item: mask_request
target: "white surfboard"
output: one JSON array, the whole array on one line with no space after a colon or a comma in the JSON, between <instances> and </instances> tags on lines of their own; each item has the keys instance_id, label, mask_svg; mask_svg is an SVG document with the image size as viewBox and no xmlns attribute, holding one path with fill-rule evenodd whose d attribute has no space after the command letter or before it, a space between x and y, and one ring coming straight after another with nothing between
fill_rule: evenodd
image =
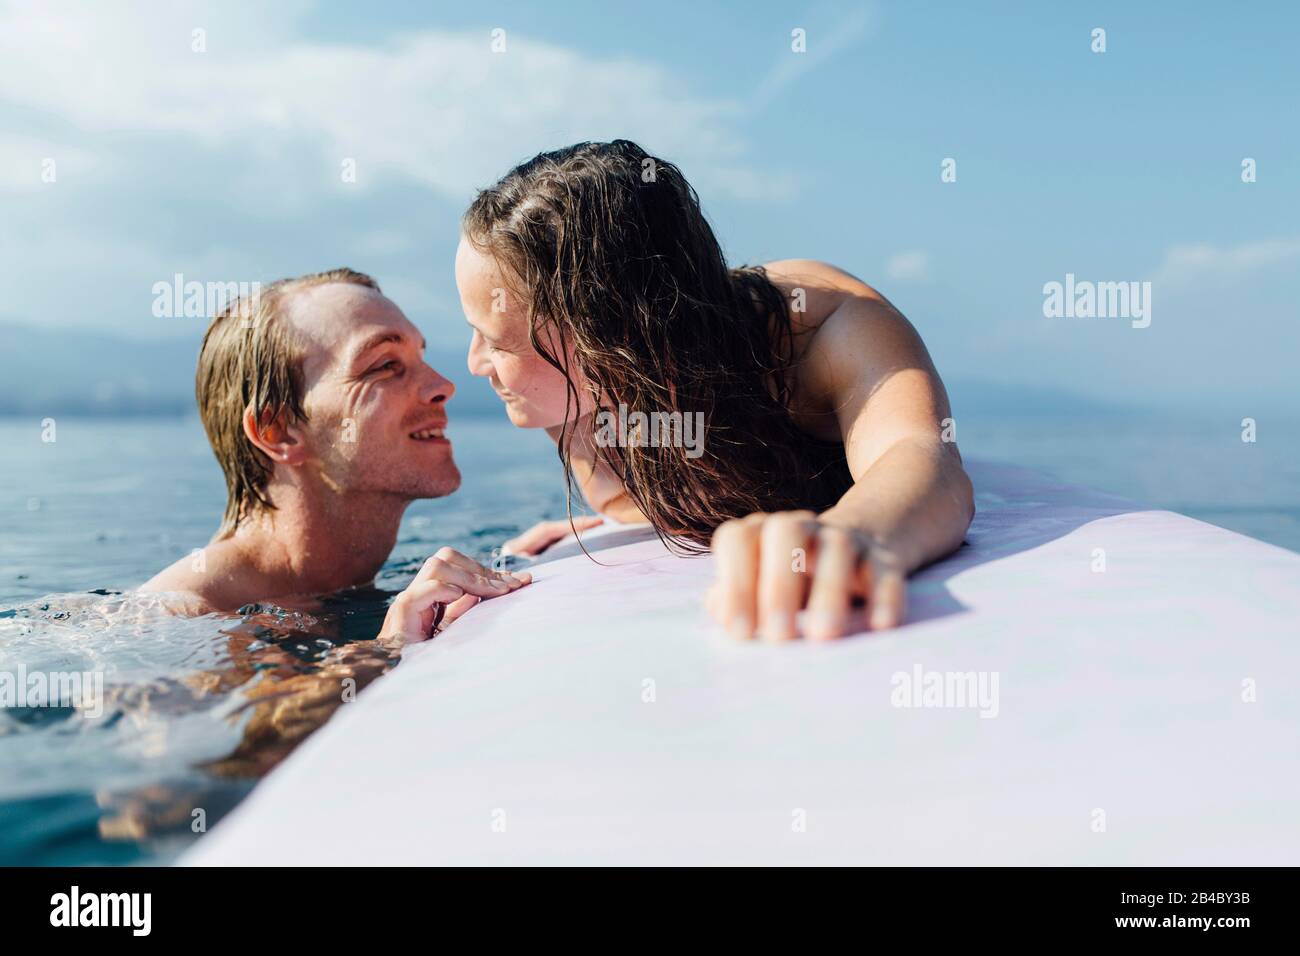
<instances>
[{"instance_id":1,"label":"white surfboard","mask_svg":"<svg viewBox=\"0 0 1300 956\"><path fill-rule=\"evenodd\" d=\"M642 528L598 529L584 538L599 564L564 544L536 567L533 586L478 607L434 641L412 648L398 667L345 706L182 859L188 864L1300 864L1300 555L1219 528L1010 467L974 463L978 513L963 549L910 581L910 624L890 633L862 633L834 643L736 644L711 627L701 608L712 559L675 557Z\"/></svg>"}]
</instances>

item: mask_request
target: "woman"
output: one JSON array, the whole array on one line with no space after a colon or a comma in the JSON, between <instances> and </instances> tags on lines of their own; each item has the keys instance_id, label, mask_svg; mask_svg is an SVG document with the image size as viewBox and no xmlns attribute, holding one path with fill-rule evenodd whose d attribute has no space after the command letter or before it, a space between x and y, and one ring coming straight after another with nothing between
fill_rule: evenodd
<instances>
[{"instance_id":1,"label":"woman","mask_svg":"<svg viewBox=\"0 0 1300 956\"><path fill-rule=\"evenodd\" d=\"M545 428L555 439L566 471L598 513L624 521L649 521L671 545L689 551L714 550L718 576L708 602L713 616L738 637L795 638L797 611L806 610L804 634L829 639L850 631L852 605L865 599L871 628L892 628L905 614L905 575L959 547L973 514L973 492L955 444L943 439L950 410L941 381L915 329L878 292L849 274L822 262L788 259L756 268L729 269L696 195L679 170L628 141L586 143L539 155L479 194L465 215L455 271L464 312L472 328L470 371L490 379L515 426ZM699 448L654 440L622 426L638 412L702 421L706 437ZM526 535L525 548L538 551L557 535L553 524Z\"/></svg>"}]
</instances>

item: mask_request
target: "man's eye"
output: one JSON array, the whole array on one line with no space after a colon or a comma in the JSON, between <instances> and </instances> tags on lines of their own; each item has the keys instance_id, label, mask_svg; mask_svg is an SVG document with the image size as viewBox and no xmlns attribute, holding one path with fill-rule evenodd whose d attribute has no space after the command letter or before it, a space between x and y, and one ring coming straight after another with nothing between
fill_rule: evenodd
<instances>
[{"instance_id":1,"label":"man's eye","mask_svg":"<svg viewBox=\"0 0 1300 956\"><path fill-rule=\"evenodd\" d=\"M400 369L400 363L396 360L391 360L378 366L374 369L372 371L376 372L389 370L393 370L395 371Z\"/></svg>"}]
</instances>

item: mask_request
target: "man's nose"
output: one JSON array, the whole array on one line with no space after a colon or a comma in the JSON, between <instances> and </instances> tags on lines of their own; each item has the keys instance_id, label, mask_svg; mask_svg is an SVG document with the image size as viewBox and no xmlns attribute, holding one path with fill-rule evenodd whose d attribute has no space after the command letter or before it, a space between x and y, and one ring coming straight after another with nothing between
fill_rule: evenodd
<instances>
[{"instance_id":1,"label":"man's nose","mask_svg":"<svg viewBox=\"0 0 1300 956\"><path fill-rule=\"evenodd\" d=\"M454 383L440 374L430 366L425 365L428 370L427 382L422 386L421 395L422 401L432 403L448 400L456 392Z\"/></svg>"}]
</instances>

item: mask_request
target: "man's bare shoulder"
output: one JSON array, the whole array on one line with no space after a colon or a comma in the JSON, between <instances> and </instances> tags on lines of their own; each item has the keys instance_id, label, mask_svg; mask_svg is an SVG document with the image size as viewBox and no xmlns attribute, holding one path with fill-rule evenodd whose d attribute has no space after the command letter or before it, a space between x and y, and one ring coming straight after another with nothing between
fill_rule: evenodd
<instances>
[{"instance_id":1,"label":"man's bare shoulder","mask_svg":"<svg viewBox=\"0 0 1300 956\"><path fill-rule=\"evenodd\" d=\"M218 541L191 555L181 558L139 587L139 592L166 595L179 613L194 615L223 610L231 610L245 603L239 596L245 590L242 560L228 542Z\"/></svg>"}]
</instances>

